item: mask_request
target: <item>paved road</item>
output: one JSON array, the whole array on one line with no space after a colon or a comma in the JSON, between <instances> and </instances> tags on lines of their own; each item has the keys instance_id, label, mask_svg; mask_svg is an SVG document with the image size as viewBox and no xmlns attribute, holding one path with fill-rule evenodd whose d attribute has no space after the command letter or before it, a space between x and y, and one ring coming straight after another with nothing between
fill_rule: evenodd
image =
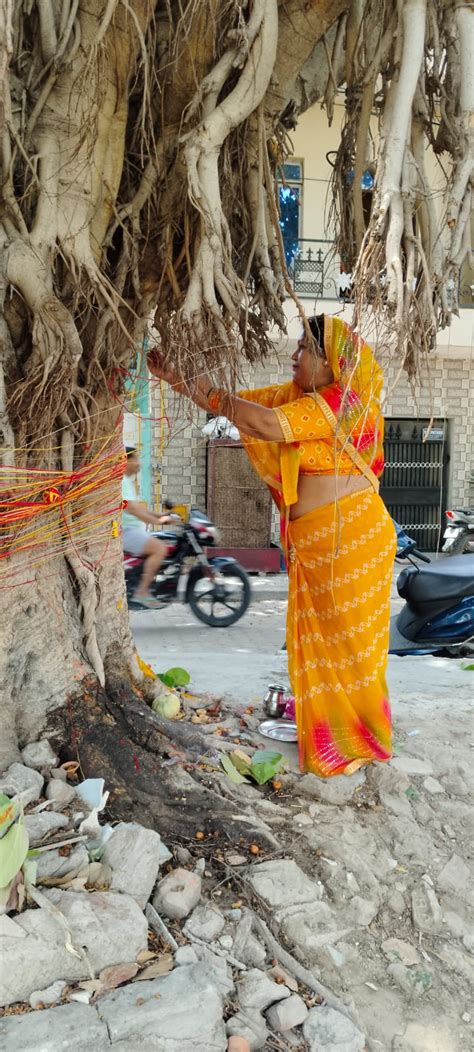
<instances>
[{"instance_id":1,"label":"paved road","mask_svg":"<svg viewBox=\"0 0 474 1052\"><path fill-rule=\"evenodd\" d=\"M286 600L280 597L284 594L283 579L256 578L254 582L254 600L246 616L236 625L227 629L208 628L197 621L187 606L176 604L162 611L131 613L131 622L139 654L158 672L175 665L184 666L191 673L194 690L224 695L236 703L250 704L261 700L269 683L275 681L287 682L286 653L281 650L285 636ZM442 699L450 695L463 697L467 702L472 696L472 675L461 669L458 661L430 657L402 658L390 657L389 662L389 676L392 698L396 702L418 691L427 697ZM400 604L394 583L392 598L393 610L399 609Z\"/></svg>"}]
</instances>

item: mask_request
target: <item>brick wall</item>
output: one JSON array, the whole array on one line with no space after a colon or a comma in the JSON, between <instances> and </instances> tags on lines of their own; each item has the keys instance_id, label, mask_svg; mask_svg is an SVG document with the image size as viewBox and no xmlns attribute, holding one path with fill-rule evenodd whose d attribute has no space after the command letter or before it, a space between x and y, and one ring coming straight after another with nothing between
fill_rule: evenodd
<instances>
[{"instance_id":1,"label":"brick wall","mask_svg":"<svg viewBox=\"0 0 474 1052\"><path fill-rule=\"evenodd\" d=\"M395 417L424 418L446 418L449 422L450 460L449 471L448 502L460 506L472 502L472 491L469 486L469 478L474 469L474 367L471 359L435 358L430 368L431 390L427 378L413 390L404 373L390 396L386 415ZM170 420L170 430L165 429L165 446L160 458L160 423L154 424L155 454L162 467L161 491L163 496L172 498L177 503L205 507L206 481L206 439L202 437L201 432L207 415L194 407L188 416L182 404L177 404L169 394L165 396L165 408ZM278 353L263 366L259 366L250 374L244 374L243 385L255 387L281 382L289 378L289 350ZM386 374L386 389L389 393L395 377L395 369L388 367ZM278 539L278 520L275 512L271 537ZM160 416L156 403L151 415Z\"/></svg>"}]
</instances>

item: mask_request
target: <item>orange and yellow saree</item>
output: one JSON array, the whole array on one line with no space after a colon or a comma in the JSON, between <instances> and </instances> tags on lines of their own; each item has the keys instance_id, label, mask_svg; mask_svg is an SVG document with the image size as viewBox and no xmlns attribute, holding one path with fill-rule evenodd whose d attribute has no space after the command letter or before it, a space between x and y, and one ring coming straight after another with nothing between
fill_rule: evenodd
<instances>
[{"instance_id":1,"label":"orange and yellow saree","mask_svg":"<svg viewBox=\"0 0 474 1052\"><path fill-rule=\"evenodd\" d=\"M391 753L391 718L385 678L388 644L390 590L396 544L394 526L377 491L376 477L383 471L383 422L380 409L382 374L369 347L341 319L325 316L324 349L334 374L334 383L313 394L305 394L293 383L239 393L240 396L277 410L285 442L275 443L241 437L254 468L269 486L280 511L283 543L289 568L289 591L287 638L290 682L295 699L301 769L325 777L351 771L355 761L389 760ZM299 473L337 476L338 499L292 521L288 512L297 499ZM344 497L344 476L363 474L373 483L371 487Z\"/></svg>"}]
</instances>

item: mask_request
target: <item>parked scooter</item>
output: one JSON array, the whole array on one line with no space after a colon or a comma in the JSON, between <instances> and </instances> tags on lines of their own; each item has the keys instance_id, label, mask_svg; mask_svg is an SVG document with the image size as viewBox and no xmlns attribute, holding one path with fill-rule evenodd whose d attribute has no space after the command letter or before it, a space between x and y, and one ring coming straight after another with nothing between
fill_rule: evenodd
<instances>
[{"instance_id":1,"label":"parked scooter","mask_svg":"<svg viewBox=\"0 0 474 1052\"><path fill-rule=\"evenodd\" d=\"M397 583L398 594L406 601L402 611L391 619L390 640L390 653L401 656L429 654L460 657L474 654L474 555L460 556L431 562L425 555L417 550L416 543L397 524L397 560L408 560L411 565L404 568L399 576ZM421 560L429 565L420 566L416 560Z\"/></svg>"},{"instance_id":2,"label":"parked scooter","mask_svg":"<svg viewBox=\"0 0 474 1052\"><path fill-rule=\"evenodd\" d=\"M446 512L447 524L444 535L442 551L450 555L459 555L463 554L474 553L474 509L461 509L457 508Z\"/></svg>"},{"instance_id":3,"label":"parked scooter","mask_svg":"<svg viewBox=\"0 0 474 1052\"><path fill-rule=\"evenodd\" d=\"M227 557L208 557L205 549L218 544L218 531L209 518L194 507L190 513L188 522L183 523L179 516L169 516L177 522L175 527L149 534L165 542L169 551L150 589L152 595L162 602L163 607L178 599L178 589L181 576L187 575L184 599L199 620L212 627L227 627L236 623L248 609L251 597L251 585L246 571L235 559ZM143 560L124 552L124 565L127 596L130 609L145 609L133 597L141 576ZM167 501L165 506L169 511L172 505Z\"/></svg>"}]
</instances>

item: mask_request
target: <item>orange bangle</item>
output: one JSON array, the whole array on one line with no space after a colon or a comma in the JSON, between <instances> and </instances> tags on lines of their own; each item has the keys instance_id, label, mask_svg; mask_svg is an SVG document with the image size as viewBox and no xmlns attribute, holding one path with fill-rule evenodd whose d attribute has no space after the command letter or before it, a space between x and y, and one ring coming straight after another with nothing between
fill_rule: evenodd
<instances>
[{"instance_id":1,"label":"orange bangle","mask_svg":"<svg viewBox=\"0 0 474 1052\"><path fill-rule=\"evenodd\" d=\"M209 394L207 399L209 408L214 412L219 412L222 402L223 392L218 390L219 389L212 388Z\"/></svg>"}]
</instances>

